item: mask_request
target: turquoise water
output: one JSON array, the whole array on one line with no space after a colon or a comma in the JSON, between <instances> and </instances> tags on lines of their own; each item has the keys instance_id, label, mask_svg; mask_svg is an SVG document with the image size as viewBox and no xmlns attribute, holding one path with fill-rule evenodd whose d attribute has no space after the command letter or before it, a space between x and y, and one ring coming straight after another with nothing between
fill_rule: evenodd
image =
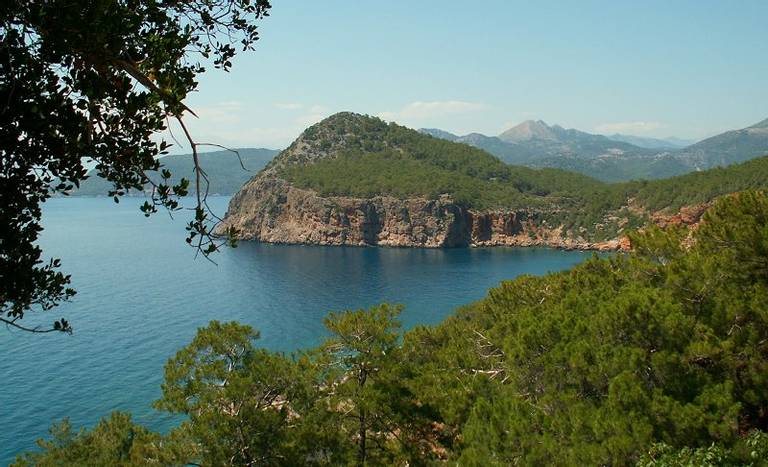
<instances>
[{"instance_id":1,"label":"turquoise water","mask_svg":"<svg viewBox=\"0 0 768 467\"><path fill-rule=\"evenodd\" d=\"M161 213L147 220L138 212L139 199L125 199L118 205L105 198L65 198L48 201L44 211L45 230L40 241L47 255L61 257L78 293L74 300L44 315L45 324L64 316L74 326L74 335L34 335L0 328L0 464L7 464L19 452L34 448L35 439L46 435L50 422L69 416L75 426L89 426L113 410L131 411L135 420L157 430L167 430L177 419L149 407L159 397L163 363L192 338L196 329L211 320L239 320L261 330L260 345L285 352L318 344L323 336L322 318L328 311L364 307L384 301L406 305L402 318L404 326L438 323L460 305L482 298L488 288L521 274L538 274L569 268L590 254L542 249L461 249L441 250L284 246L245 243L216 255L217 266L194 256L194 251L184 243L184 213L173 220ZM211 199L212 207L222 214L226 209L227 197ZM31 314L25 324L36 323Z\"/></svg>"}]
</instances>

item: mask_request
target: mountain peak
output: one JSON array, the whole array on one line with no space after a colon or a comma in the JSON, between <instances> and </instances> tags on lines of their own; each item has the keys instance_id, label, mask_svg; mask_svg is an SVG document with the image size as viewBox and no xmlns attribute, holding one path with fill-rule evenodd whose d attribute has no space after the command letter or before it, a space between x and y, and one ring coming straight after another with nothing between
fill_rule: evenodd
<instances>
[{"instance_id":1,"label":"mountain peak","mask_svg":"<svg viewBox=\"0 0 768 467\"><path fill-rule=\"evenodd\" d=\"M306 129L302 134L300 139L307 140L318 140L322 139L337 140L341 139L345 135L362 133L373 130L375 128L381 129L386 127L387 123L377 117L346 111L342 111L329 116Z\"/></svg>"},{"instance_id":2,"label":"mountain peak","mask_svg":"<svg viewBox=\"0 0 768 467\"><path fill-rule=\"evenodd\" d=\"M764 120L753 125L747 128L756 129L768 128L768 118Z\"/></svg>"},{"instance_id":3,"label":"mountain peak","mask_svg":"<svg viewBox=\"0 0 768 467\"><path fill-rule=\"evenodd\" d=\"M368 140L379 139L385 132L389 125L378 117L346 111L342 111L334 114L307 128L296 139L271 162L267 169L273 172L289 165L305 163L330 156L344 149L351 149L357 147L360 141L360 135L368 135Z\"/></svg>"},{"instance_id":4,"label":"mountain peak","mask_svg":"<svg viewBox=\"0 0 768 467\"><path fill-rule=\"evenodd\" d=\"M533 139L556 140L557 137L550 127L543 120L527 120L514 127L507 130L499 135L499 139L508 142L514 142L525 141Z\"/></svg>"},{"instance_id":5,"label":"mountain peak","mask_svg":"<svg viewBox=\"0 0 768 467\"><path fill-rule=\"evenodd\" d=\"M361 121L375 119L375 117L364 115L349 111L340 111L325 118L313 126L332 126L340 123L359 122Z\"/></svg>"}]
</instances>

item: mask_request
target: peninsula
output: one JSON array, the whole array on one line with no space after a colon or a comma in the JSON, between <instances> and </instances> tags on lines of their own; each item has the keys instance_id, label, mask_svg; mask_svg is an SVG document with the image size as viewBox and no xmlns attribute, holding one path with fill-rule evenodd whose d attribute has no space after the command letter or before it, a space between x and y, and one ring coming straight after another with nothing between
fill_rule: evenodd
<instances>
[{"instance_id":1,"label":"peninsula","mask_svg":"<svg viewBox=\"0 0 768 467\"><path fill-rule=\"evenodd\" d=\"M415 247L542 246L568 249L611 250L628 248L625 232L652 223L697 223L707 206L718 196L768 184L768 159L760 158L738 165L661 180L608 184L577 173L551 168L532 168L509 165L482 150L465 144L448 141L369 116L342 111L309 128L234 195L221 228L236 227L242 240L297 244Z\"/></svg>"}]
</instances>

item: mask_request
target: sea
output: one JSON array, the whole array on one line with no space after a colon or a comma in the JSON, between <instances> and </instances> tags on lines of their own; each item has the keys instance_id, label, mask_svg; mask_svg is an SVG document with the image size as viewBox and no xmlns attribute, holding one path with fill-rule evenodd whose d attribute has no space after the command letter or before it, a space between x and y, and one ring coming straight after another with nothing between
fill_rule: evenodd
<instances>
[{"instance_id":1,"label":"sea","mask_svg":"<svg viewBox=\"0 0 768 467\"><path fill-rule=\"evenodd\" d=\"M8 465L19 453L36 448L35 439L47 437L50 425L68 417L75 428L90 427L114 410L129 411L136 422L158 431L167 431L179 422L179 417L152 409L151 403L159 398L164 363L194 337L196 330L212 320L244 322L260 331L259 346L287 353L318 345L327 336L321 320L330 311L358 309L385 302L405 305L401 319L404 328L438 324L459 307L485 297L488 289L523 274L539 275L570 268L586 259L592 253L539 248L487 248L431 249L270 245L246 241L215 254L210 261L198 255L185 242L185 225L192 213L185 209L170 216L162 211L146 219L138 209L144 199L124 198L117 204L109 198L54 198L44 204L40 244L46 257L60 258L78 293L72 300L46 312L32 312L22 321L26 325L49 324L62 317L72 322L73 334L31 334L0 326L0 465ZM225 213L229 197L210 197L209 206L220 216Z\"/></svg>"}]
</instances>

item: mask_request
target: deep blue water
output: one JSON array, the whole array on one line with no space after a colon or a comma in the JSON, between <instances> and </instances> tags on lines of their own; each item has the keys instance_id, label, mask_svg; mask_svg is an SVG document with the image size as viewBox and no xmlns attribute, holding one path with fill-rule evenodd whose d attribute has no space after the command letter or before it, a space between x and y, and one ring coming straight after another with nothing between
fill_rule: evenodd
<instances>
[{"instance_id":1,"label":"deep blue water","mask_svg":"<svg viewBox=\"0 0 768 467\"><path fill-rule=\"evenodd\" d=\"M43 209L45 230L40 241L47 256L60 257L78 292L73 301L45 314L35 313L24 320L29 326L42 316L46 324L63 316L73 324L74 335L36 335L0 328L0 464L7 465L19 452L34 448L35 439L46 435L51 422L69 416L75 426L90 426L113 410L131 411L135 420L157 430L167 430L177 419L152 409L150 403L159 397L164 362L193 338L195 330L211 320L238 320L261 330L260 344L270 349L288 351L317 345L324 335L321 318L329 311L364 307L383 302L404 303L403 326L438 323L460 305L482 298L490 287L521 274L539 274L568 268L584 259L589 253L538 249L466 249L434 250L379 248L285 246L245 243L216 255L217 266L194 256L194 251L184 243L184 212L173 221L161 212L146 220L138 210L139 199L125 199L118 205L105 198L64 198L50 200ZM212 208L223 214L228 198L212 198Z\"/></svg>"}]
</instances>

